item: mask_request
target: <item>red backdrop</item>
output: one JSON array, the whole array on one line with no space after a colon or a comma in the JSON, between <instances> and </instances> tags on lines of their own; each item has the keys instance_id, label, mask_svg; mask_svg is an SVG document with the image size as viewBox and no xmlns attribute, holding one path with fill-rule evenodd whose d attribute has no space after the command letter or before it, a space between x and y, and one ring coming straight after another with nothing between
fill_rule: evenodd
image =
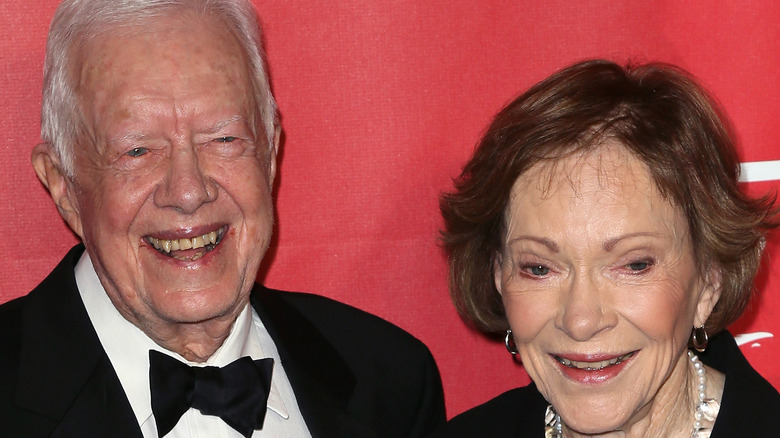
<instances>
[{"instance_id":1,"label":"red backdrop","mask_svg":"<svg viewBox=\"0 0 780 438\"><path fill-rule=\"evenodd\" d=\"M282 114L284 139L277 196L278 223L275 240L260 276L271 287L320 293L373 312L412 332L430 347L440 365L450 417L528 380L521 366L514 364L502 346L466 328L448 301L445 258L436 241L440 222L436 197L451 184L493 114L512 97L559 68L584 58L604 57L623 62L667 61L691 70L721 101L737 129L743 162L771 162L752 178L769 180L744 184L747 191L758 193L780 186L780 131L780 3L769 0L730 2L656 0L643 2L497 1L471 0L436 1L302 0L281 2L256 0L263 23L273 85ZM0 163L1 232L7 242L0 249L3 280L0 303L27 293L51 270L76 240L66 227L28 164L31 148L39 139L39 114L45 35L58 0L3 0L0 6L0 97L4 103L0 118L4 141ZM780 386L780 339L768 335L780 332L780 236L775 236L768 246L770 258L757 282L762 294L732 330L736 333L767 332L742 346L747 357L776 387Z\"/></svg>"}]
</instances>

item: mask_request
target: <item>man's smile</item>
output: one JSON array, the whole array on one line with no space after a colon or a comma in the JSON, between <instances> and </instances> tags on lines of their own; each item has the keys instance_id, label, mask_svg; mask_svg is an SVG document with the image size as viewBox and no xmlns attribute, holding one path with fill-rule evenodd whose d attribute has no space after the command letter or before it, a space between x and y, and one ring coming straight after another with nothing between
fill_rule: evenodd
<instances>
[{"instance_id":1,"label":"man's smile","mask_svg":"<svg viewBox=\"0 0 780 438\"><path fill-rule=\"evenodd\" d=\"M226 225L197 237L176 239L162 239L147 235L144 239L160 253L181 261L195 261L214 249L220 244L228 226Z\"/></svg>"}]
</instances>

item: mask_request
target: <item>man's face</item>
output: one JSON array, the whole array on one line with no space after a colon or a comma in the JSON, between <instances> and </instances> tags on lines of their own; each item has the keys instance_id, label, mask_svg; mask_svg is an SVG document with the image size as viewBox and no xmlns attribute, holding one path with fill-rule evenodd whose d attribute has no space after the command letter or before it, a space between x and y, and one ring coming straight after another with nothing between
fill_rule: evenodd
<instances>
[{"instance_id":1,"label":"man's face","mask_svg":"<svg viewBox=\"0 0 780 438\"><path fill-rule=\"evenodd\" d=\"M261 260L269 243L272 226L271 186L275 170L275 145L269 146L260 124L248 70L248 61L235 38L223 27L193 14L183 14L112 32L88 44L74 73L77 82L84 130L75 149L75 174L68 192L76 212L70 224L82 238L109 297L124 316L149 334L167 326L233 319L246 303Z\"/></svg>"}]
</instances>

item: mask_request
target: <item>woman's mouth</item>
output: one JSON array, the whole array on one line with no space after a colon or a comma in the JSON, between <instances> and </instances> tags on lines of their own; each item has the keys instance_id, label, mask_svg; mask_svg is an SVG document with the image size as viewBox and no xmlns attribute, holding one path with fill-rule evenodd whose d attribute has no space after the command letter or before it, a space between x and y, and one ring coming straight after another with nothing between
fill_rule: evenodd
<instances>
[{"instance_id":1,"label":"woman's mouth","mask_svg":"<svg viewBox=\"0 0 780 438\"><path fill-rule=\"evenodd\" d=\"M163 239L150 236L145 237L146 242L148 243L160 253L172 258L183 261L195 261L202 257L207 253L215 249L221 242L227 230L228 226L226 225L217 229L196 237L176 239Z\"/></svg>"},{"instance_id":2,"label":"woman's mouth","mask_svg":"<svg viewBox=\"0 0 780 438\"><path fill-rule=\"evenodd\" d=\"M637 351L633 351L631 352L620 356L605 360L597 361L577 361L554 355L553 356L558 362L567 367L588 371L598 371L621 363L632 357Z\"/></svg>"}]
</instances>

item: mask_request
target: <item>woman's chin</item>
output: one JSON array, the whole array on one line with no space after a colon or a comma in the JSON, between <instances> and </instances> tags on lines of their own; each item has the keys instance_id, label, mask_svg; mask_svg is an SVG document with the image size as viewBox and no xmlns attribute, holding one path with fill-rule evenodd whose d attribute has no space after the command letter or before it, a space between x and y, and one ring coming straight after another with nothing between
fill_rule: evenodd
<instances>
[{"instance_id":1,"label":"woman's chin","mask_svg":"<svg viewBox=\"0 0 780 438\"><path fill-rule=\"evenodd\" d=\"M622 400L623 403L601 403L599 409L592 409L597 405L584 402L564 404L560 410L556 409L566 427L579 433L592 435L624 429L626 425L630 422L633 412L629 412L626 408L628 400Z\"/></svg>"}]
</instances>

